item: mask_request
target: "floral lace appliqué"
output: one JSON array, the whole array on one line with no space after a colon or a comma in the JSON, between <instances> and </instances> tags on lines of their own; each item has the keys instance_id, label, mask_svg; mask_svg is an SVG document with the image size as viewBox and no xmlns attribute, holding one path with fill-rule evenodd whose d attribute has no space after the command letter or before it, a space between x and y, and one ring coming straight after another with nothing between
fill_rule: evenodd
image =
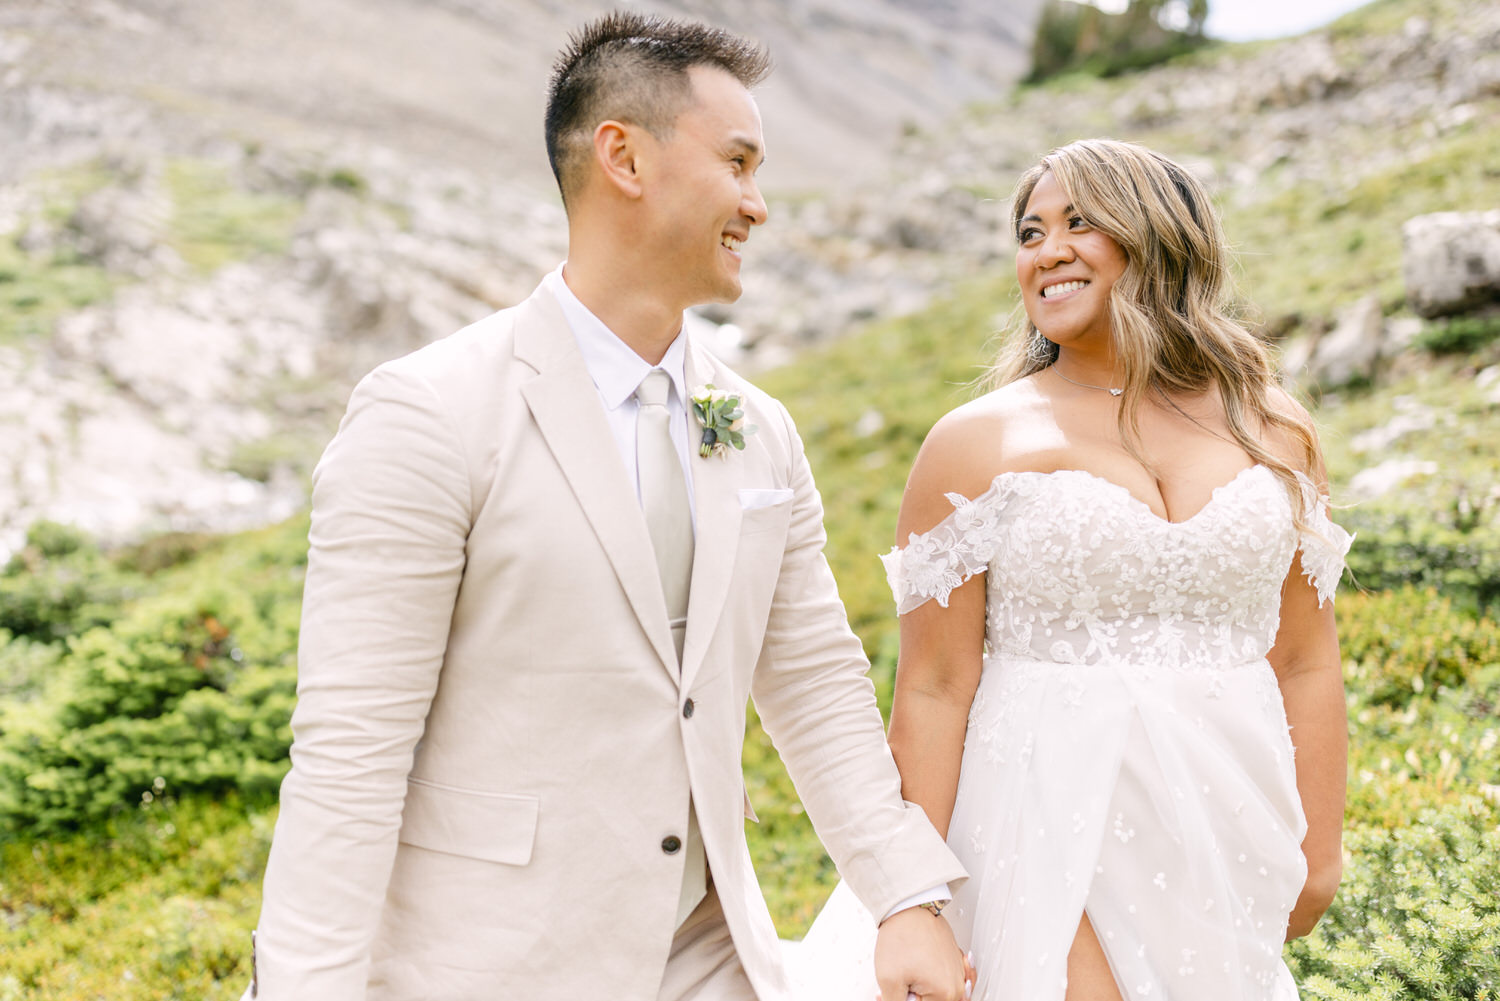
<instances>
[{"instance_id":1,"label":"floral lace appliqu\u00e9","mask_svg":"<svg viewBox=\"0 0 1500 1001\"><path fill-rule=\"evenodd\" d=\"M1345 567L1345 558L1355 537L1330 519L1328 498L1319 494L1315 486L1309 478L1299 475L1307 526L1299 535L1299 547L1302 572L1318 593L1319 606L1332 599Z\"/></svg>"},{"instance_id":2,"label":"floral lace appliqu\u00e9","mask_svg":"<svg viewBox=\"0 0 1500 1001\"><path fill-rule=\"evenodd\" d=\"M1270 650L1278 623L1281 585L1299 549L1303 571L1323 602L1333 597L1352 537L1329 519L1327 501L1303 478L1304 531L1296 530L1291 498L1271 469L1254 465L1214 492L1210 503L1186 522L1166 522L1121 486L1079 470L1003 473L976 499L947 495L955 510L929 532L909 536L907 545L881 556L900 615L933 599L946 608L952 591L974 576L986 573L986 645L992 655L1057 664L1115 663L1174 669L1221 667L1257 660Z\"/></svg>"},{"instance_id":3,"label":"floral lace appliqu\u00e9","mask_svg":"<svg viewBox=\"0 0 1500 1001\"><path fill-rule=\"evenodd\" d=\"M949 594L972 576L985 570L997 551L1000 510L999 493L993 489L972 502L956 492L945 495L956 510L933 529L921 535L910 534L906 548L895 547L881 558L887 573L887 579L895 595L900 615L932 599L947 608Z\"/></svg>"}]
</instances>

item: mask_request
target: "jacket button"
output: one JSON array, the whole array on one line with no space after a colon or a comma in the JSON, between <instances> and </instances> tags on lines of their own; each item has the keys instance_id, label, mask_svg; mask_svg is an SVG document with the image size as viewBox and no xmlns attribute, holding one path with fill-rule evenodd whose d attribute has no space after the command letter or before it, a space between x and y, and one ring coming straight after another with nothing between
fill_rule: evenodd
<instances>
[{"instance_id":1,"label":"jacket button","mask_svg":"<svg viewBox=\"0 0 1500 1001\"><path fill-rule=\"evenodd\" d=\"M686 718L692 718L694 711L694 701L689 697L685 702L683 708L683 716Z\"/></svg>"},{"instance_id":2,"label":"jacket button","mask_svg":"<svg viewBox=\"0 0 1500 1001\"><path fill-rule=\"evenodd\" d=\"M662 840L661 845L663 852L669 855L677 853L681 847L681 840L676 836L669 835Z\"/></svg>"}]
</instances>

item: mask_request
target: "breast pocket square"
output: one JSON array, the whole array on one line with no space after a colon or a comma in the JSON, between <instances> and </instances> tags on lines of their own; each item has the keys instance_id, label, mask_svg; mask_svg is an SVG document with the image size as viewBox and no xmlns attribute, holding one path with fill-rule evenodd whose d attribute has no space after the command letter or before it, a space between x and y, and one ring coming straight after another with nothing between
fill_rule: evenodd
<instances>
[{"instance_id":1,"label":"breast pocket square","mask_svg":"<svg viewBox=\"0 0 1500 1001\"><path fill-rule=\"evenodd\" d=\"M791 488L742 488L737 491L742 511L750 511L770 507L789 502L793 497L794 493Z\"/></svg>"}]
</instances>

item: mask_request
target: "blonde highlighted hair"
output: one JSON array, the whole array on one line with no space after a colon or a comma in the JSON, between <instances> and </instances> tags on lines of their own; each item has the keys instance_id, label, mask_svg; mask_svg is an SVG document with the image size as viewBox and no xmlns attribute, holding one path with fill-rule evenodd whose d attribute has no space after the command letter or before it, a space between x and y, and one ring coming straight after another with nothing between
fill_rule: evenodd
<instances>
[{"instance_id":1,"label":"blonde highlighted hair","mask_svg":"<svg viewBox=\"0 0 1500 1001\"><path fill-rule=\"evenodd\" d=\"M1170 401L1213 388L1221 398L1230 434L1254 462L1268 466L1287 486L1302 525L1302 494L1295 473L1313 473L1317 462L1316 432L1308 418L1271 405L1275 374L1267 348L1230 311L1229 253L1216 212L1204 187L1187 169L1139 144L1106 139L1077 141L1052 151L1020 178L1012 201L1011 223L1017 234L1034 187L1050 171L1078 214L1119 245L1128 263L1109 295L1110 325L1123 390L1119 421L1122 438L1132 455L1149 469L1152 464L1140 453L1139 405L1149 394ZM1042 371L1057 361L1058 346L1045 339L1021 308L987 382L993 387ZM1303 453L1304 469L1298 470L1265 446L1260 435L1272 428L1285 432Z\"/></svg>"}]
</instances>

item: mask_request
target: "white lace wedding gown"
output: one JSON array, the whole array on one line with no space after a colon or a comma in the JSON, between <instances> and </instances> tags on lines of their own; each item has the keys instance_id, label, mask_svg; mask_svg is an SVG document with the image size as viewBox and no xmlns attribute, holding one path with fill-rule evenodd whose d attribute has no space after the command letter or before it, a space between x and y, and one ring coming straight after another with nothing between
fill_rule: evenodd
<instances>
[{"instance_id":1,"label":"white lace wedding gown","mask_svg":"<svg viewBox=\"0 0 1500 1001\"><path fill-rule=\"evenodd\" d=\"M986 654L968 722L957 799L947 841L971 874L947 910L961 945L973 952L978 973L974 997L983 1001L1062 1001L1068 951L1086 909L1126 1001L1282 1001L1298 995L1280 956L1288 917L1306 877L1300 843L1307 827L1295 784L1292 744L1276 678L1265 657L1277 632L1280 589L1296 552L1321 601L1332 597L1350 540L1304 480L1307 530L1296 531L1289 492L1268 468L1254 465L1217 490L1202 511L1181 524L1165 521L1122 487L1082 471L1004 473L977 499L950 494L955 510L943 523L883 557L901 614L933 599L946 606L949 593L975 573L987 573ZM868 1001L876 995L871 963L875 923L849 890L840 885L804 941L789 947L789 965L798 1001Z\"/></svg>"}]
</instances>

